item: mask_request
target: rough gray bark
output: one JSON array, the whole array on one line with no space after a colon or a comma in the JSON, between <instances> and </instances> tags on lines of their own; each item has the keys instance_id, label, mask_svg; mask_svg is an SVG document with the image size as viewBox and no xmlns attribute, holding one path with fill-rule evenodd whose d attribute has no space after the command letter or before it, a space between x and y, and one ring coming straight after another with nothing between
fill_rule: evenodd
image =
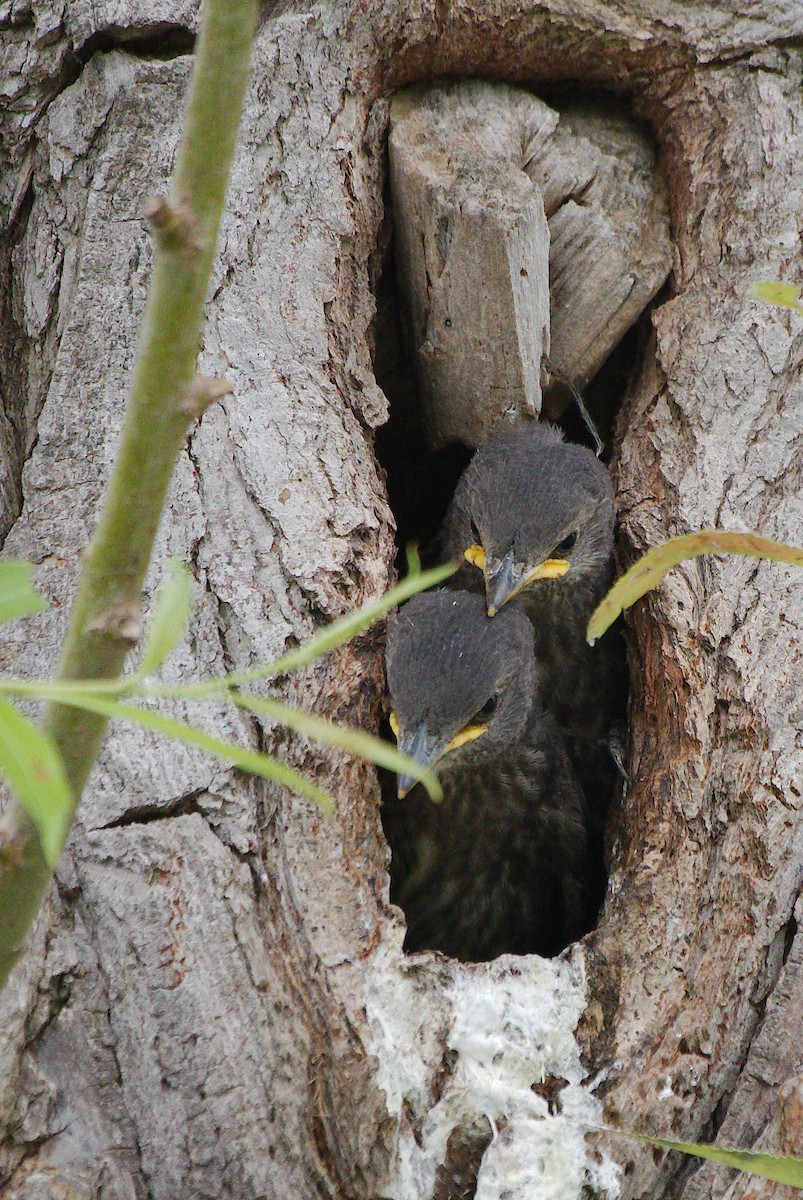
<instances>
[{"instance_id":1,"label":"rough gray bark","mask_svg":"<svg viewBox=\"0 0 803 1200\"><path fill-rule=\"evenodd\" d=\"M111 736L27 957L0 998L0 1185L8 1197L430 1197L448 1197L479 1169L479 1197L577 1196L584 1182L613 1194L611 1159L617 1159L622 1197L767 1197L784 1191L597 1134L584 1141L582 1121L599 1117L670 1135L714 1137L803 1154L800 960L801 802L800 585L792 567L711 559L678 570L629 620L633 673L631 788L619 815L610 893L599 930L560 962L509 959L474 968L401 955L401 924L390 908L372 770L266 730L265 737L336 792L340 815L327 823L305 803L130 730ZM237 392L203 417L177 472L160 546L191 561L198 580L198 616L171 671L177 678L263 659L388 583L393 531L371 438L387 409L371 373L370 341L388 104L393 88L449 74L603 87L625 95L656 136L669 186L675 253L674 295L653 313L654 332L622 410L617 468L623 560L670 533L739 522L799 543L801 334L798 318L744 300L752 278L796 276L802 187L801 10L795 0L754 8L632 0L615 3L339 3L266 11L209 309L202 368L223 371ZM39 583L57 605L34 624L4 629L1 666L47 673L114 444L150 258L140 214L171 168L194 4L76 3L0 4L4 44L2 334L7 551L39 561ZM355 722L375 722L381 705L380 638L369 637L285 686L298 702ZM257 739L243 718L212 712L209 728Z\"/></svg>"}]
</instances>

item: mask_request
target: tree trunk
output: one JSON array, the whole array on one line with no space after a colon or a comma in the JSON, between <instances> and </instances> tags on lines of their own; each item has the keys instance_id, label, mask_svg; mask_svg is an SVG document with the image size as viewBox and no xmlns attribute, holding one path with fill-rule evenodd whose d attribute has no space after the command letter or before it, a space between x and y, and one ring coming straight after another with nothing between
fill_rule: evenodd
<instances>
[{"instance_id":1,"label":"tree trunk","mask_svg":"<svg viewBox=\"0 0 803 1200\"><path fill-rule=\"evenodd\" d=\"M611 886L598 930L558 960L504 958L480 967L401 953L402 920L390 907L374 771L221 711L197 716L211 730L275 746L337 796L338 817L327 822L306 802L131 729L112 730L28 953L0 998L0 1186L10 1198L348 1197L420 1200L474 1195L512 1198L578 1197L582 1189L634 1198L781 1197L787 1190L585 1129L603 1121L646 1132L803 1154L802 938L795 917L803 860L800 578L783 564L708 558L679 569L628 620L632 678L630 788L616 819ZM656 136L670 190L676 268L621 410L616 464L622 562L668 535L720 524L800 543L800 318L744 298L753 278L794 278L803 198L803 126L799 3L676 5L669 0L436 2L325 0L309 11L278 3L265 8L209 308L201 366L236 385L191 435L174 481L151 591L170 552L191 562L198 584L196 619L169 673L183 679L267 660L320 624L381 591L392 578L393 522L372 441L388 410L372 371L373 286L379 270L388 98L397 87L446 75L607 88L625 96ZM141 214L169 174L188 77L194 3L2 3L4 133L0 454L7 553L34 559L52 609L35 620L4 627L3 669L48 674L116 440L151 257ZM382 707L381 636L369 635L284 685L292 700L347 721L375 727Z\"/></svg>"}]
</instances>

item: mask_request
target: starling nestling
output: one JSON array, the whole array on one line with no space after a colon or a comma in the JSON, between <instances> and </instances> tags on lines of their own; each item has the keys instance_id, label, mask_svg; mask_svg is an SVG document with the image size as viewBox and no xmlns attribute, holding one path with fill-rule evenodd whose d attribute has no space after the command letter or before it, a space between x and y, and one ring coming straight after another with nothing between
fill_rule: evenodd
<instances>
[{"instance_id":1,"label":"starling nestling","mask_svg":"<svg viewBox=\"0 0 803 1200\"><path fill-rule=\"evenodd\" d=\"M615 774L607 743L611 722L623 706L623 664L609 640L591 649L584 638L588 619L610 584L612 573L614 494L608 471L589 449L564 442L560 430L548 424L532 424L501 434L479 450L460 478L440 536L444 558L461 559L463 566L453 581L455 586L484 592L491 617L515 596L533 623L543 699L566 738L568 751L589 800L597 815L605 811Z\"/></svg>"},{"instance_id":2,"label":"starling nestling","mask_svg":"<svg viewBox=\"0 0 803 1200\"><path fill-rule=\"evenodd\" d=\"M406 950L434 949L465 961L487 961L505 952L555 954L589 928L587 824L584 801L553 719L544 712L540 700L531 625L517 605L511 605L490 621L481 596L458 591L436 591L414 598L389 622L386 658L394 727L400 748L421 765L437 765L445 796L438 805L410 777L398 777L398 798L384 803L383 822L392 853L391 898L403 908L407 919Z\"/></svg>"}]
</instances>

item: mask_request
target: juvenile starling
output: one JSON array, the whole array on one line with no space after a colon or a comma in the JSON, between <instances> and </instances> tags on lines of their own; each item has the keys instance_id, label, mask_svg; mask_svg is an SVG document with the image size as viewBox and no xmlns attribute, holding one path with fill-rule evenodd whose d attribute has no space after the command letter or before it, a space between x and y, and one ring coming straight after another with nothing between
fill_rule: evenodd
<instances>
[{"instance_id":1,"label":"juvenile starling","mask_svg":"<svg viewBox=\"0 0 803 1200\"><path fill-rule=\"evenodd\" d=\"M507 952L554 954L588 929L587 835L585 805L554 723L541 707L530 622L514 604L489 621L481 596L457 591L438 591L415 597L389 622L386 659L394 725L400 748L421 765L437 765L444 792L443 802L436 805L410 777L398 777L398 799L385 802L383 824L392 851L391 899L404 909L407 923L406 950L435 949L465 961L485 961Z\"/></svg>"},{"instance_id":2,"label":"juvenile starling","mask_svg":"<svg viewBox=\"0 0 803 1200\"><path fill-rule=\"evenodd\" d=\"M441 533L443 557L463 560L453 585L484 592L491 617L515 596L530 618L536 637L536 655L544 702L566 737L569 754L590 802L598 815L605 811L615 775L608 747L610 724L624 704L624 665L610 639L591 649L584 638L588 619L610 584L612 573L614 494L607 470L589 449L564 442L560 430L548 424L532 424L501 434L479 450L460 478Z\"/></svg>"}]
</instances>

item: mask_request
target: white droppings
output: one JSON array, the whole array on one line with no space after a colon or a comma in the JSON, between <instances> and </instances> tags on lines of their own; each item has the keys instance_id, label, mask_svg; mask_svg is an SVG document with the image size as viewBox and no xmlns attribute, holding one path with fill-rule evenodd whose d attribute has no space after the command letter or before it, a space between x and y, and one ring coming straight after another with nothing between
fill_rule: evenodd
<instances>
[{"instance_id":1,"label":"white droppings","mask_svg":"<svg viewBox=\"0 0 803 1200\"><path fill-rule=\"evenodd\" d=\"M579 950L566 960L504 957L489 964L471 966L419 957L403 959L395 946L379 950L366 981L365 1009L370 1033L367 1048L378 1060L376 1079L388 1098L388 1111L399 1120L395 1160L383 1196L389 1200L427 1200L433 1193L437 1169L444 1161L450 1134L458 1127L469 1129L480 1117L486 1117L494 1136L483 1157L477 1184L476 1200L578 1200L584 1184L613 1200L619 1193L617 1167L604 1157L597 1163L584 1136L589 1127L601 1125L600 1105L586 1083L574 1030L586 1004L584 958ZM551 1106L536 1090L548 1077L556 1081L550 1090L557 1097ZM439 1099L433 1104L432 1089L436 1075L442 1080Z\"/></svg>"}]
</instances>

